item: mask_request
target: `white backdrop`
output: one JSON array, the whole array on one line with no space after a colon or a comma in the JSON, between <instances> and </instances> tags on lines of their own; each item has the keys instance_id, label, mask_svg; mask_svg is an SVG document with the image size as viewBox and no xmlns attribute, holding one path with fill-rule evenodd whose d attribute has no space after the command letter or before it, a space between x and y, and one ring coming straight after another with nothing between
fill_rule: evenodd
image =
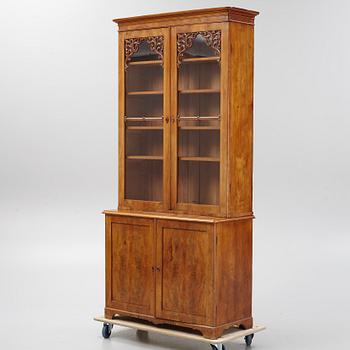
<instances>
[{"instance_id":1,"label":"white backdrop","mask_svg":"<svg viewBox=\"0 0 350 350\"><path fill-rule=\"evenodd\" d=\"M350 124L349 89L350 66L349 23L350 2L346 0L331 1L198 1L164 1L31 0L2 0L0 4L0 304L0 348L5 349L85 349L201 349L204 345L152 335L141 342L131 330L117 330L109 341L100 336L100 325L92 322L92 317L102 313L104 304L104 227L102 209L117 207L117 35L112 18L223 5L243 7L262 12L256 19L255 68L255 197L254 316L256 321L267 325L269 330L254 338L255 349L325 349L348 346L349 284L350 265L348 216L350 196L349 184ZM245 349L244 344L228 344L228 349Z\"/></svg>"}]
</instances>

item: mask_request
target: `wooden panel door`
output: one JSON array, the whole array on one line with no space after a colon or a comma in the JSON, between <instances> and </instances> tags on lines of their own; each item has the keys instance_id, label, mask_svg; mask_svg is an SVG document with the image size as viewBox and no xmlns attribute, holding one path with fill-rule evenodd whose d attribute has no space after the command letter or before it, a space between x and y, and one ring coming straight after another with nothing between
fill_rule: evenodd
<instances>
[{"instance_id":1,"label":"wooden panel door","mask_svg":"<svg viewBox=\"0 0 350 350\"><path fill-rule=\"evenodd\" d=\"M195 324L212 325L213 318L213 225L175 221L159 220L157 224L157 253L156 302L156 315L158 318L190 323Z\"/></svg>"},{"instance_id":2,"label":"wooden panel door","mask_svg":"<svg viewBox=\"0 0 350 350\"><path fill-rule=\"evenodd\" d=\"M170 208L170 178L169 174L170 164L170 42L170 30L167 28L119 32L119 208L137 210L165 210Z\"/></svg>"},{"instance_id":3,"label":"wooden panel door","mask_svg":"<svg viewBox=\"0 0 350 350\"><path fill-rule=\"evenodd\" d=\"M171 111L172 120L171 127L171 190L171 206L179 212L183 212L204 215L213 215L226 216L227 210L227 182L226 178L227 160L227 149L228 77L228 24L223 23L180 26L172 28L171 35L172 52Z\"/></svg>"},{"instance_id":4,"label":"wooden panel door","mask_svg":"<svg viewBox=\"0 0 350 350\"><path fill-rule=\"evenodd\" d=\"M153 271L155 264L155 235L153 221L152 219L108 217L106 217L106 305L107 307L141 315L145 315L154 316L155 275Z\"/></svg>"}]
</instances>

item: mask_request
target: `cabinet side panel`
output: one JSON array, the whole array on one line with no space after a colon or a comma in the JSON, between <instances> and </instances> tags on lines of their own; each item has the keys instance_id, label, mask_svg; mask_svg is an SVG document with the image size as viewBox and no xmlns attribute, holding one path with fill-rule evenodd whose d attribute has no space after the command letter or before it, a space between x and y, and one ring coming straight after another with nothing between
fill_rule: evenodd
<instances>
[{"instance_id":1,"label":"cabinet side panel","mask_svg":"<svg viewBox=\"0 0 350 350\"><path fill-rule=\"evenodd\" d=\"M217 249L216 262L217 260L216 273L217 325L220 325L237 321L250 319L252 312L252 219L223 223L217 224Z\"/></svg>"},{"instance_id":2,"label":"cabinet side panel","mask_svg":"<svg viewBox=\"0 0 350 350\"><path fill-rule=\"evenodd\" d=\"M230 58L229 62L230 82L229 108L230 114L229 121L228 150L229 158L229 185L228 216L242 216L252 213L252 164L253 142L253 74L254 52L254 27L249 25L237 23L230 23Z\"/></svg>"}]
</instances>

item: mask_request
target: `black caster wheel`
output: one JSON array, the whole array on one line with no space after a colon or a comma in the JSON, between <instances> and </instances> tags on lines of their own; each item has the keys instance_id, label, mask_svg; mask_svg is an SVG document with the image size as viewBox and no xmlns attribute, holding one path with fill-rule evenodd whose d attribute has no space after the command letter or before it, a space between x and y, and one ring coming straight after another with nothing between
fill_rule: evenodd
<instances>
[{"instance_id":1,"label":"black caster wheel","mask_svg":"<svg viewBox=\"0 0 350 350\"><path fill-rule=\"evenodd\" d=\"M103 326L102 330L102 334L103 338L108 339L110 337L113 325L107 324L109 323L104 323Z\"/></svg>"},{"instance_id":2,"label":"black caster wheel","mask_svg":"<svg viewBox=\"0 0 350 350\"><path fill-rule=\"evenodd\" d=\"M244 339L247 346L251 346L254 336L254 334L251 334L246 336L245 335Z\"/></svg>"},{"instance_id":3,"label":"black caster wheel","mask_svg":"<svg viewBox=\"0 0 350 350\"><path fill-rule=\"evenodd\" d=\"M211 344L211 346L212 350L220 350L220 345L219 347L213 344ZM225 346L223 345L225 344L221 344L221 350L226 350Z\"/></svg>"},{"instance_id":4,"label":"black caster wheel","mask_svg":"<svg viewBox=\"0 0 350 350\"><path fill-rule=\"evenodd\" d=\"M144 341L148 340L148 332L144 330L137 330L136 333L137 338L142 341Z\"/></svg>"}]
</instances>

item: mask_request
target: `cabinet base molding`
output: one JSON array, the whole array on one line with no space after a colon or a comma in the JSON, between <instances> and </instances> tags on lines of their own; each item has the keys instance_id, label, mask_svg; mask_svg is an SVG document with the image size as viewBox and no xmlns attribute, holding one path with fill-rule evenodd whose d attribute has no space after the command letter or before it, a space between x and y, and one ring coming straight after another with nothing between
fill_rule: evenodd
<instances>
[{"instance_id":1,"label":"cabinet base molding","mask_svg":"<svg viewBox=\"0 0 350 350\"><path fill-rule=\"evenodd\" d=\"M232 328L249 329L253 327L253 318L248 318L232 322L222 325L214 327L189 323L180 322L152 317L151 316L134 314L132 313L114 309L110 308L105 308L104 318L109 319L119 319L133 322L137 322L146 324L150 323L159 326L169 327L170 326L175 327L175 330L179 330L184 331L194 330L200 332L204 338L213 340L221 337L224 333L226 331Z\"/></svg>"}]
</instances>

